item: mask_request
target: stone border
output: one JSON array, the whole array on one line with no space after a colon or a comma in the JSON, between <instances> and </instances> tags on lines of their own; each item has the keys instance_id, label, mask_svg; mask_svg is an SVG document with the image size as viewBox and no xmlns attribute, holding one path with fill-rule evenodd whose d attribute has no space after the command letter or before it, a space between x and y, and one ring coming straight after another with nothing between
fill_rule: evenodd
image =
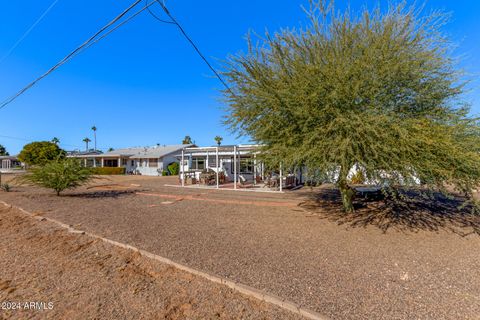
<instances>
[{"instance_id":1,"label":"stone border","mask_svg":"<svg viewBox=\"0 0 480 320\"><path fill-rule=\"evenodd\" d=\"M76 229L71 226L54 219L34 214L20 207L12 205L0 200L0 203L7 207L16 209L25 214L39 221L48 221L57 225L65 229L70 233L86 235L92 238L97 239L114 246L140 253L141 255L176 268L189 273L203 278L215 283L227 286L233 290L243 294L276 306L304 317L308 319L317 320L328 320L329 318L314 311L309 310L293 302L244 284L240 283L206 272L191 268L185 265L173 261L169 259L149 252L130 245L119 242L88 232Z\"/></svg>"}]
</instances>

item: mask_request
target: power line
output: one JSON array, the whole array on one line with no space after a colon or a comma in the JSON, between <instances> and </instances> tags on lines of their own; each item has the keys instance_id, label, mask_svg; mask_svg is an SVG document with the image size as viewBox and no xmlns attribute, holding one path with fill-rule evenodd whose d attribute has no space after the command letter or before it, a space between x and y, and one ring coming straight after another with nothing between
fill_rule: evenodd
<instances>
[{"instance_id":1,"label":"power line","mask_svg":"<svg viewBox=\"0 0 480 320\"><path fill-rule=\"evenodd\" d=\"M171 22L177 26L182 34L193 47L197 53L219 80L232 95L235 95L231 89L226 82L215 69L210 63L207 59L202 53L194 42L188 35L184 29L179 23L173 16L167 8L164 3L159 0L155 0L162 8L167 15L171 20Z\"/></svg>"},{"instance_id":2,"label":"power line","mask_svg":"<svg viewBox=\"0 0 480 320\"><path fill-rule=\"evenodd\" d=\"M174 22L170 21L169 21L162 19L155 14L149 7L152 4L156 2L155 0L149 4L149 0L146 0L146 7L149 13L156 19L161 22L169 24L175 24Z\"/></svg>"},{"instance_id":3,"label":"power line","mask_svg":"<svg viewBox=\"0 0 480 320\"><path fill-rule=\"evenodd\" d=\"M88 45L107 29L114 24L128 13L132 9L143 0L137 0L132 4L120 14L103 27L92 36L88 39L59 62L52 67L46 72L19 91L13 96L7 99L1 103L0 108L1 109L5 107L40 81L54 71L67 62L79 52L84 48L90 46Z\"/></svg>"},{"instance_id":4,"label":"power line","mask_svg":"<svg viewBox=\"0 0 480 320\"><path fill-rule=\"evenodd\" d=\"M101 36L97 38L79 51L75 54L72 58L77 55L86 50L101 40L105 38L119 28L137 16L145 10L155 3L156 2L152 2L147 5L141 9L137 11L126 19L111 29Z\"/></svg>"},{"instance_id":5,"label":"power line","mask_svg":"<svg viewBox=\"0 0 480 320\"><path fill-rule=\"evenodd\" d=\"M0 64L6 59L10 56L10 55L18 46L33 30L44 18L50 11L58 2L60 0L56 0L52 2L52 3L41 15L26 31L15 43L8 51L0 60Z\"/></svg>"}]
</instances>

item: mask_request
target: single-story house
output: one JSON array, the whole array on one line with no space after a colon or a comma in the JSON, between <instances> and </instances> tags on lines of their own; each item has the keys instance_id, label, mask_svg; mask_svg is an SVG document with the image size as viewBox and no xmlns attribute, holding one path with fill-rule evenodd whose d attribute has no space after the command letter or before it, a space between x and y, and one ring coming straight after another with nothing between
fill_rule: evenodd
<instances>
[{"instance_id":1,"label":"single-story house","mask_svg":"<svg viewBox=\"0 0 480 320\"><path fill-rule=\"evenodd\" d=\"M23 164L21 162L17 157L13 156L0 156L0 171L5 172L10 171L14 169L19 169L23 168Z\"/></svg>"},{"instance_id":2,"label":"single-story house","mask_svg":"<svg viewBox=\"0 0 480 320\"><path fill-rule=\"evenodd\" d=\"M179 162L175 156L183 148L195 146L191 144L185 145L159 145L151 147L138 147L119 149L103 153L84 153L72 153L67 156L83 160L86 167L124 167L127 173L155 176L162 175L162 171L167 169L168 165L174 162Z\"/></svg>"}]
</instances>

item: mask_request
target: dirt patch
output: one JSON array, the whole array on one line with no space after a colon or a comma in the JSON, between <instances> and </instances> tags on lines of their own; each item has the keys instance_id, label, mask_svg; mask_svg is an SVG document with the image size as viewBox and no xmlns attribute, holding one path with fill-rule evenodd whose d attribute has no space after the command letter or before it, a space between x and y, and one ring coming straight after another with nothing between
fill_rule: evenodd
<instances>
[{"instance_id":1,"label":"dirt patch","mask_svg":"<svg viewBox=\"0 0 480 320\"><path fill-rule=\"evenodd\" d=\"M211 319L215 318L224 319L294 319L298 317L275 307L237 293L224 286L214 284L203 279L151 260L130 251L121 249L83 235L69 233L47 221L38 221L15 210L0 205L0 289L0 318L11 319L100 319ZM22 309L9 310L14 305Z\"/></svg>"}]
</instances>

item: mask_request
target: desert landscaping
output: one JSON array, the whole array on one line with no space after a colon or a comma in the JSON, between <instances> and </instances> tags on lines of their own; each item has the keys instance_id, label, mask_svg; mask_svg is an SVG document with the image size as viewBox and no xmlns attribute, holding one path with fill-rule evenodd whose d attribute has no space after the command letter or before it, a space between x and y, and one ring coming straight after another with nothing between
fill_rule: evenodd
<instances>
[{"instance_id":1,"label":"desert landscaping","mask_svg":"<svg viewBox=\"0 0 480 320\"><path fill-rule=\"evenodd\" d=\"M321 206L315 206L309 189L276 194L184 189L164 186L176 177L159 177L110 176L58 197L48 190L27 186L14 187L10 192L0 192L0 200L22 208L35 215L54 219L80 230L136 247L190 267L247 285L295 303L328 318L357 319L408 319L412 318L475 319L480 313L480 281L477 276L480 242L478 216L465 216L461 223L447 219L436 220L435 229L423 227L421 221L407 226L402 219L391 221L388 229L381 223L337 218L331 208L327 211ZM22 265L20 269L2 268L2 301L41 299L54 300L55 309L43 311L40 316L65 315L67 310L86 307L91 317L116 316L134 319L139 307L146 316L156 314L171 318L295 318L300 316L233 291L226 287L185 273L129 251L106 245L81 234L70 234L46 221L39 221L2 205L1 224L3 238L2 263ZM431 219L433 215L424 213L424 219ZM330 195L328 188L319 194ZM207 296L215 299L206 301Z\"/></svg>"}]
</instances>

